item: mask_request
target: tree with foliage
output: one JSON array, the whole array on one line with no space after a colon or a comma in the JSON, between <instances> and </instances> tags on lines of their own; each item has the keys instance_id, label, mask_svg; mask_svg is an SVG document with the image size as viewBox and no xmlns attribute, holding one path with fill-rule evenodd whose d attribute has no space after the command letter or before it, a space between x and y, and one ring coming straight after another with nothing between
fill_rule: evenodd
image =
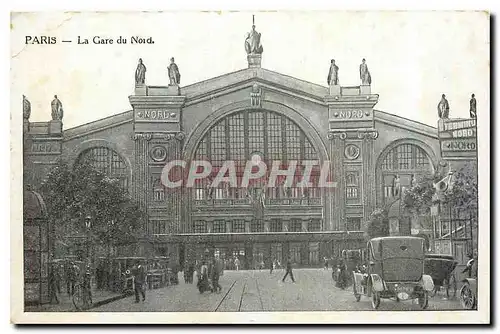
<instances>
[{"instance_id":1,"label":"tree with foliage","mask_svg":"<svg viewBox=\"0 0 500 334\"><path fill-rule=\"evenodd\" d=\"M461 169L452 176L452 185L443 193L442 200L443 203L447 203L456 209L473 211L478 209L478 193L477 170L477 166L472 163L464 165Z\"/></svg>"},{"instance_id":2,"label":"tree with foliage","mask_svg":"<svg viewBox=\"0 0 500 334\"><path fill-rule=\"evenodd\" d=\"M145 214L129 197L126 191L121 186L119 180L111 179L96 169L86 161L82 161L73 168L62 162L50 171L47 178L43 183L40 189L47 206L48 216L54 226L55 240L65 244L68 236L84 235L85 229L84 217L90 216L92 224L91 232L93 241L104 245L130 243L134 243L141 234L141 228L146 220Z\"/></svg>"},{"instance_id":3,"label":"tree with foliage","mask_svg":"<svg viewBox=\"0 0 500 334\"><path fill-rule=\"evenodd\" d=\"M430 210L432 206L438 204L449 205L453 208L460 209L477 209L478 190L477 181L477 174L472 164L465 164L460 170L452 175L449 181L450 185L443 191L436 192L435 184L443 179L439 176L427 175L415 185L406 190L403 196L403 209L413 215L430 215Z\"/></svg>"},{"instance_id":4,"label":"tree with foliage","mask_svg":"<svg viewBox=\"0 0 500 334\"><path fill-rule=\"evenodd\" d=\"M430 211L432 206L437 202L434 196L436 192L435 183L439 181L439 176L429 175L422 176L422 179L414 185L407 189L405 191L402 195L402 204L403 212L408 213L413 216L426 215L430 215Z\"/></svg>"},{"instance_id":5,"label":"tree with foliage","mask_svg":"<svg viewBox=\"0 0 500 334\"><path fill-rule=\"evenodd\" d=\"M377 208L371 213L369 221L365 222L364 231L364 235L367 240L378 237L384 237L389 235L389 225L388 210L385 208Z\"/></svg>"}]
</instances>

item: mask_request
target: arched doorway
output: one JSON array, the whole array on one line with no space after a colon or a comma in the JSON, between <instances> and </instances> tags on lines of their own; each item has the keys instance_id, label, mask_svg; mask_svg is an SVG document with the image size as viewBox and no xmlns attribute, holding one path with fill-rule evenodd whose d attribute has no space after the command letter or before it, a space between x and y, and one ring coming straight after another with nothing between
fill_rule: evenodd
<instances>
[{"instance_id":1,"label":"arched doorway","mask_svg":"<svg viewBox=\"0 0 500 334\"><path fill-rule=\"evenodd\" d=\"M424 144L417 141L409 140L392 143L383 153L378 160L377 167L377 173L379 201L379 206L387 208L389 219L389 230L391 235L402 235L417 234L423 231L432 230L432 224L430 219L418 218L408 216L404 211L402 206L402 202L405 191L416 184L426 177L430 177L434 172L434 155L430 149Z\"/></svg>"},{"instance_id":2,"label":"arched doorway","mask_svg":"<svg viewBox=\"0 0 500 334\"><path fill-rule=\"evenodd\" d=\"M256 268L264 261L267 265L270 258L277 259L281 262L291 253L295 254L302 264L318 261L318 242L311 240L290 241L283 236L276 237L276 233L282 232L297 233L323 230L324 222L324 189L317 187L321 165L326 156L326 149L317 143L319 136L306 120L292 110L283 106L266 108L263 102L263 109L256 109L235 107L219 114L217 118L212 115L197 128L188 140L185 152L189 160L208 160L213 168L210 176L196 181L193 188L186 189L185 213L187 225L183 231L203 237L195 253L202 253L205 248L211 249L216 256L234 261L237 257L242 266L248 268ZM297 165L292 184L284 185L284 177L279 177L272 187L266 187L271 166L279 161L281 170L285 169L295 160ZM267 174L249 183L247 187L241 185L246 163L256 159L262 161L267 167ZM226 161L234 161L237 187L223 181L216 186L212 185L213 180ZM304 173L303 161L317 161L317 166L311 170L310 182L317 186L307 187L299 185Z\"/></svg>"}]
</instances>

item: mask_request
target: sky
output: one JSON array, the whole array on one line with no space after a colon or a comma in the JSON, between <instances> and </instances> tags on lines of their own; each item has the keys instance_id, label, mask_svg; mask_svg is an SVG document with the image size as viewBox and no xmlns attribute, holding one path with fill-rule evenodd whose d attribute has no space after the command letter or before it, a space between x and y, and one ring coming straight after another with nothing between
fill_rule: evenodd
<instances>
[{"instance_id":1,"label":"sky","mask_svg":"<svg viewBox=\"0 0 500 334\"><path fill-rule=\"evenodd\" d=\"M51 119L51 101L56 93L64 106L64 129L73 127L132 109L127 98L133 93L135 70L138 58L142 58L147 67L146 80L147 85L168 85L167 67L170 57L175 57L182 76L181 87L248 67L243 39L252 26L252 15L255 15L256 30L262 34L263 55L261 67L325 86L330 60L335 59L339 69L340 84L344 86L360 85L358 66L365 57L372 77L372 92L380 96L376 109L434 126L437 124L437 107L441 94L445 94L450 102L450 117L469 117L469 96L475 92L478 105L478 114L489 113L489 16L483 12L360 12L286 12L194 12L190 12L34 13L13 13L11 19L11 111L22 113L22 94L26 94L32 105L31 121L47 121ZM53 45L25 45L25 38L29 36L55 36L59 42ZM130 44L131 36L153 37L155 44ZM91 40L95 36L115 39L113 45L94 45ZM89 39L90 45L77 45L78 36ZM128 44L115 44L120 35L128 39ZM73 43L60 43L70 39Z\"/></svg>"}]
</instances>

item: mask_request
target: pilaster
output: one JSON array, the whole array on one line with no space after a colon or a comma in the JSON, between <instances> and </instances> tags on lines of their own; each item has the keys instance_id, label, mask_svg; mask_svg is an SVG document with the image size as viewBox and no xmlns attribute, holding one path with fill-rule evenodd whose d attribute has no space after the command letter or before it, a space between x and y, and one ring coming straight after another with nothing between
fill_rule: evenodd
<instances>
[{"instance_id":1,"label":"pilaster","mask_svg":"<svg viewBox=\"0 0 500 334\"><path fill-rule=\"evenodd\" d=\"M183 189L179 187L172 189L164 187L161 181L161 177L165 164L170 161L181 159L182 155L182 149L185 136L181 129L182 110L186 97L181 95L181 89L177 86L140 86L135 88L135 95L129 96L129 100L134 110L134 138L136 142L135 150L136 158L135 192L134 196L151 218L153 216L167 222L167 234L178 233L181 229L181 205L183 198ZM154 191L153 186L163 188L163 199L154 198ZM180 171L174 169L170 175L174 179L181 178Z\"/></svg>"},{"instance_id":2,"label":"pilaster","mask_svg":"<svg viewBox=\"0 0 500 334\"><path fill-rule=\"evenodd\" d=\"M373 211L375 196L375 188L373 150L374 150L373 141L379 135L375 129L375 124L373 108L378 101L378 95L372 94L370 86L357 86L351 87L331 86L329 93L325 98L325 102L328 106L329 118L329 130L328 137L330 141L331 173L333 180L337 185L333 190L333 197L330 203L331 217L330 228L334 230L341 230L345 228L347 217L361 217L365 221Z\"/></svg>"}]
</instances>

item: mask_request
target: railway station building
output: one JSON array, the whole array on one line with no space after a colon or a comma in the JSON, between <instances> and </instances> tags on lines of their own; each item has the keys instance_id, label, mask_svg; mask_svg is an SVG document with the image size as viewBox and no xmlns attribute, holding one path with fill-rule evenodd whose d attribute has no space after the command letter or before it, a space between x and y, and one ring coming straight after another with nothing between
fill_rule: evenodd
<instances>
[{"instance_id":1,"label":"railway station building","mask_svg":"<svg viewBox=\"0 0 500 334\"><path fill-rule=\"evenodd\" d=\"M288 257L301 266L321 266L325 257L335 257L344 249L362 248L365 243L362 228L374 210L385 205L398 205L399 187L406 187L419 178L443 167L437 128L376 109L379 97L369 84L348 87L335 84L324 86L262 68L261 61L262 53L248 53L248 68L185 86L180 85L150 86L136 83L133 94L129 98L131 110L69 129L63 129L62 119L43 122L25 122L25 136L30 138L25 157L25 167L30 169L30 182L35 189L60 158L74 165L85 159L90 160L96 168L121 181L122 185L148 214L149 221L143 228L143 238L140 243L122 251L122 255L169 256L180 261L207 252L226 258L238 257L244 267L251 268L255 263ZM255 183L245 190L224 185L209 190L209 178L200 180L191 187L166 188L162 181L162 172L167 162L175 160L208 160L216 171L227 160L236 161L237 179L242 178L239 162L252 160L257 156L270 166L273 161L283 162L313 160L319 164L330 161L329 176L337 185L332 188L311 187L305 190L295 183L286 188L281 184L264 190L265 194L256 200L261 185ZM391 234L401 233L404 227L399 223L395 209L391 209ZM428 224L421 224L415 232L432 234L431 220ZM313 171L311 179L320 177Z\"/></svg>"}]
</instances>

